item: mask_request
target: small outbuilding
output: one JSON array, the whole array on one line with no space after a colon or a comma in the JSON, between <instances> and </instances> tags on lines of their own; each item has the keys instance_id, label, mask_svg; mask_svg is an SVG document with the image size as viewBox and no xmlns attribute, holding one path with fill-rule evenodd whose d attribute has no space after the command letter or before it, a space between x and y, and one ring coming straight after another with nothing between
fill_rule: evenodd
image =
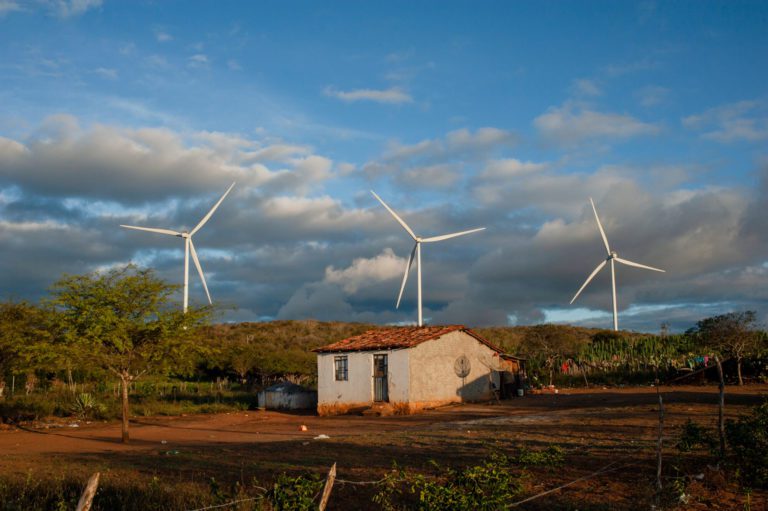
<instances>
[{"instance_id":1,"label":"small outbuilding","mask_svg":"<svg viewBox=\"0 0 768 511\"><path fill-rule=\"evenodd\" d=\"M318 414L323 415L345 413L355 409L365 409L379 403L386 403L397 413L409 413L428 408L459 402L474 402L494 399L509 382L501 375L512 373L519 379L524 361L513 357L505 357L501 349L461 324L452 326L394 327L374 330L315 349L318 366Z\"/></svg>"},{"instance_id":2,"label":"small outbuilding","mask_svg":"<svg viewBox=\"0 0 768 511\"><path fill-rule=\"evenodd\" d=\"M258 407L269 410L300 410L313 409L318 405L317 392L288 381L282 381L271 386L263 390L258 393Z\"/></svg>"}]
</instances>

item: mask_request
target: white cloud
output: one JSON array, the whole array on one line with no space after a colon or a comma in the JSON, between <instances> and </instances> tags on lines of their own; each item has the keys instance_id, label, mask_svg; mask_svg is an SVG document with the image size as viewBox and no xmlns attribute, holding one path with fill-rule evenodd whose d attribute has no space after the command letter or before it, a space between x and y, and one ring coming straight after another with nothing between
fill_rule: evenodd
<instances>
[{"instance_id":1,"label":"white cloud","mask_svg":"<svg viewBox=\"0 0 768 511\"><path fill-rule=\"evenodd\" d=\"M405 268L406 260L395 255L391 248L385 248L380 254L372 258L356 258L349 267L337 270L332 266L328 266L325 271L324 282L340 285L347 294L354 294L361 288L400 277Z\"/></svg>"},{"instance_id":2,"label":"white cloud","mask_svg":"<svg viewBox=\"0 0 768 511\"><path fill-rule=\"evenodd\" d=\"M642 106L647 107L655 106L664 102L667 98L669 96L670 90L667 88L659 86L648 86L638 90L635 94Z\"/></svg>"},{"instance_id":3,"label":"white cloud","mask_svg":"<svg viewBox=\"0 0 768 511\"><path fill-rule=\"evenodd\" d=\"M227 66L230 70L234 71L238 71L242 70L242 67L237 60L233 59L228 59L227 62Z\"/></svg>"},{"instance_id":4,"label":"white cloud","mask_svg":"<svg viewBox=\"0 0 768 511\"><path fill-rule=\"evenodd\" d=\"M189 57L188 62L189 67L198 68L203 67L207 67L209 64L209 60L208 56L204 54L199 53Z\"/></svg>"},{"instance_id":5,"label":"white cloud","mask_svg":"<svg viewBox=\"0 0 768 511\"><path fill-rule=\"evenodd\" d=\"M94 73L106 79L112 80L116 80L118 77L118 73L116 69L100 67L96 69L95 68Z\"/></svg>"},{"instance_id":6,"label":"white cloud","mask_svg":"<svg viewBox=\"0 0 768 511\"><path fill-rule=\"evenodd\" d=\"M640 121L631 116L613 113L604 113L592 110L587 107L569 102L560 107L552 107L534 120L534 125L544 137L558 144L569 145L589 140L600 139L626 139L641 136L654 135L660 133L660 126Z\"/></svg>"},{"instance_id":7,"label":"white cloud","mask_svg":"<svg viewBox=\"0 0 768 511\"><path fill-rule=\"evenodd\" d=\"M681 121L684 127L696 130L704 130L703 138L725 143L740 141L756 142L768 139L768 105L761 101L741 101L712 108L700 114L685 117Z\"/></svg>"},{"instance_id":8,"label":"white cloud","mask_svg":"<svg viewBox=\"0 0 768 511\"><path fill-rule=\"evenodd\" d=\"M11 0L0 0L0 18L11 12L18 11L22 11L21 7L17 1Z\"/></svg>"},{"instance_id":9,"label":"white cloud","mask_svg":"<svg viewBox=\"0 0 768 511\"><path fill-rule=\"evenodd\" d=\"M89 10L100 7L102 4L102 0L37 0L40 2L48 9L50 13L61 18L67 18L83 14Z\"/></svg>"},{"instance_id":10,"label":"white cloud","mask_svg":"<svg viewBox=\"0 0 768 511\"><path fill-rule=\"evenodd\" d=\"M593 97L602 95L602 91L598 84L594 80L584 79L575 79L571 87L573 93L579 96L589 96Z\"/></svg>"},{"instance_id":11,"label":"white cloud","mask_svg":"<svg viewBox=\"0 0 768 511\"><path fill-rule=\"evenodd\" d=\"M235 134L214 132L178 133L166 128L131 129L107 125L96 125L86 128L80 126L77 118L67 115L48 117L28 138L17 140L0 137L0 183L12 183L34 192L57 196L102 197L131 203L181 193L199 193L232 181L254 186L264 186L275 192L287 189L308 193L333 176L333 162L328 158L314 154L307 148L285 144L273 146ZM279 168L268 167L279 160Z\"/></svg>"},{"instance_id":12,"label":"white cloud","mask_svg":"<svg viewBox=\"0 0 768 511\"><path fill-rule=\"evenodd\" d=\"M415 167L404 170L397 178L398 182L408 185L415 186L441 188L447 188L455 185L462 178L462 174L460 166L453 164L437 164L420 167Z\"/></svg>"},{"instance_id":13,"label":"white cloud","mask_svg":"<svg viewBox=\"0 0 768 511\"><path fill-rule=\"evenodd\" d=\"M326 87L323 92L327 96L336 98L346 102L369 101L388 104L396 104L409 103L413 102L413 98L406 92L399 88L395 87L383 90L369 89L356 89L348 91L341 91L331 87Z\"/></svg>"},{"instance_id":14,"label":"white cloud","mask_svg":"<svg viewBox=\"0 0 768 511\"><path fill-rule=\"evenodd\" d=\"M488 178L509 178L517 176L525 175L541 171L549 166L544 163L536 163L528 161L524 162L513 158L508 159L494 160L488 163L485 168L478 177L485 179Z\"/></svg>"},{"instance_id":15,"label":"white cloud","mask_svg":"<svg viewBox=\"0 0 768 511\"><path fill-rule=\"evenodd\" d=\"M173 37L168 33L164 31L160 30L156 30L155 32L155 36L158 42L167 42L173 40Z\"/></svg>"}]
</instances>

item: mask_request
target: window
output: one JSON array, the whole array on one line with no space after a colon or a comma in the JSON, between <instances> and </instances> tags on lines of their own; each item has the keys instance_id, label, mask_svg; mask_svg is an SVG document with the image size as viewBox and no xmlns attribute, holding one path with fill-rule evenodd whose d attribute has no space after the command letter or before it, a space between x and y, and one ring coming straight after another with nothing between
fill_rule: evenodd
<instances>
[{"instance_id":1,"label":"window","mask_svg":"<svg viewBox=\"0 0 768 511\"><path fill-rule=\"evenodd\" d=\"M335 381L348 381L348 356L334 356L335 376Z\"/></svg>"}]
</instances>

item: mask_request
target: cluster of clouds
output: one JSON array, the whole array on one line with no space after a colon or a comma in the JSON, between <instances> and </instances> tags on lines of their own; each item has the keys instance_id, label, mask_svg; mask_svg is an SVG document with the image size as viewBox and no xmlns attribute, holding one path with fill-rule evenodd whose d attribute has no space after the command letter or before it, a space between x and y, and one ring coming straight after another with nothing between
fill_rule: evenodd
<instances>
[{"instance_id":1,"label":"cluster of clouds","mask_svg":"<svg viewBox=\"0 0 768 511\"><path fill-rule=\"evenodd\" d=\"M517 157L518 134L493 127L453 130L440 137L409 144L394 141L378 156L356 167L340 163L308 146L267 137L215 132L184 132L163 128L131 128L101 124L84 126L73 115L52 115L22 137L0 139L0 244L3 250L0 286L8 298L39 298L62 273L81 273L134 261L154 268L170 282L182 282L182 248L173 238L119 229L119 223L178 229L193 227L232 181L239 184L195 240L214 300L224 308L222 319L308 318L389 323L413 322L415 315L415 279L410 279L400 311L393 307L412 241L366 190L373 185L420 235L427 236L485 226L487 231L424 247L425 316L433 323L497 324L542 322L566 318L570 298L604 254L587 197L595 200L612 246L626 258L666 269L665 275L620 267L618 275L620 309L630 308L621 326L649 330L666 321L682 329L708 314L734 308L753 308L765 315L768 298L768 235L763 218L768 194L768 164L758 168L757 189L693 185L687 168L662 168L657 174L622 165L602 165L590 171L574 171L561 161L531 161ZM583 105L568 103L548 110L533 121L542 136L566 145L597 138L655 136L660 128L625 115L602 113ZM705 112L682 121L685 127L712 139L739 115L752 115L750 137L761 130L759 106L744 104ZM604 312L611 307L607 271L579 297L583 324L608 326ZM201 302L205 297L194 275L191 300Z\"/></svg>"},{"instance_id":2,"label":"cluster of clouds","mask_svg":"<svg viewBox=\"0 0 768 511\"><path fill-rule=\"evenodd\" d=\"M43 11L49 15L64 19L81 15L91 9L97 8L101 6L103 0L0 0L0 17L13 12L28 12Z\"/></svg>"}]
</instances>

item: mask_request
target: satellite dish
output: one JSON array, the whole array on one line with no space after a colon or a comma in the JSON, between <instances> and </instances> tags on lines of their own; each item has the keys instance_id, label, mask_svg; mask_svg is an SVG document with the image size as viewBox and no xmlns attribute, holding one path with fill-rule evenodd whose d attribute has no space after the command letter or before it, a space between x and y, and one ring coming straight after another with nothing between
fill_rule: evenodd
<instances>
[{"instance_id":1,"label":"satellite dish","mask_svg":"<svg viewBox=\"0 0 768 511\"><path fill-rule=\"evenodd\" d=\"M469 359L464 355L460 355L456 360L454 364L454 370L457 376L461 378L468 376L471 370L471 364Z\"/></svg>"}]
</instances>

